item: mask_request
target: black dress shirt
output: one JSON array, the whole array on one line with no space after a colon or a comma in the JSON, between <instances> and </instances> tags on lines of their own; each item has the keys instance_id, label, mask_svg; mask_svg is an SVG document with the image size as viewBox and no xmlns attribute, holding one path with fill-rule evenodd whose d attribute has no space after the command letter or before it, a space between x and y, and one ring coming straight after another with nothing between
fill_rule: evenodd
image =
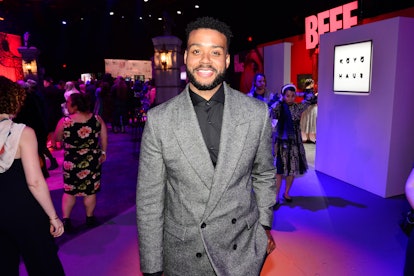
<instances>
[{"instance_id":1,"label":"black dress shirt","mask_svg":"<svg viewBox=\"0 0 414 276\"><path fill-rule=\"evenodd\" d=\"M216 165L219 151L220 137L222 125L222 121L224 104L225 98L224 93L224 89L223 84L216 93L212 97L209 101L206 100L192 91L190 89L190 95L194 108L195 112L197 116L201 131L206 145L209 151L212 162L214 166Z\"/></svg>"}]
</instances>

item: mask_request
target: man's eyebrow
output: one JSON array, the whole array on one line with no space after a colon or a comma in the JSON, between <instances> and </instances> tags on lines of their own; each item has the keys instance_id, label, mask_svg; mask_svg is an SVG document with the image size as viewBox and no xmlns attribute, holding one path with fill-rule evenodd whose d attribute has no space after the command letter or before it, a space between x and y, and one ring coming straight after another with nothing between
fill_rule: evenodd
<instances>
[{"instance_id":1,"label":"man's eyebrow","mask_svg":"<svg viewBox=\"0 0 414 276\"><path fill-rule=\"evenodd\" d=\"M224 50L225 48L224 46L216 45L206 45L198 43L195 43L188 45L188 48L190 48L194 46L203 47L218 48L220 48Z\"/></svg>"}]
</instances>

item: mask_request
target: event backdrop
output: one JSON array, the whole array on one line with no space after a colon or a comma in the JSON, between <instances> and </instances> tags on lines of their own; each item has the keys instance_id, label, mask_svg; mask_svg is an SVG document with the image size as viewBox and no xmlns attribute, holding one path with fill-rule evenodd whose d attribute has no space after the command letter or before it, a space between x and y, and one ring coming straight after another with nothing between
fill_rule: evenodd
<instances>
[{"instance_id":1,"label":"event backdrop","mask_svg":"<svg viewBox=\"0 0 414 276\"><path fill-rule=\"evenodd\" d=\"M138 79L138 76L145 76L145 80L152 79L152 64L150 60L136 60L114 59L105 59L105 72L110 74L114 77L121 76L125 78Z\"/></svg>"}]
</instances>

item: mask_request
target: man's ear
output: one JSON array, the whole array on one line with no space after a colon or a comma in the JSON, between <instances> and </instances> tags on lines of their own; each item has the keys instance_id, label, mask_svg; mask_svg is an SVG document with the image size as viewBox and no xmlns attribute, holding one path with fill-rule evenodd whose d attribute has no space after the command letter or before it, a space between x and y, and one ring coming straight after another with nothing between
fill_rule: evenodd
<instances>
[{"instance_id":1,"label":"man's ear","mask_svg":"<svg viewBox=\"0 0 414 276\"><path fill-rule=\"evenodd\" d=\"M184 55L184 64L186 64L187 54L187 50L185 50Z\"/></svg>"},{"instance_id":2,"label":"man's ear","mask_svg":"<svg viewBox=\"0 0 414 276\"><path fill-rule=\"evenodd\" d=\"M227 70L229 66L231 61L230 56L230 54L227 54L226 57L226 68Z\"/></svg>"}]
</instances>

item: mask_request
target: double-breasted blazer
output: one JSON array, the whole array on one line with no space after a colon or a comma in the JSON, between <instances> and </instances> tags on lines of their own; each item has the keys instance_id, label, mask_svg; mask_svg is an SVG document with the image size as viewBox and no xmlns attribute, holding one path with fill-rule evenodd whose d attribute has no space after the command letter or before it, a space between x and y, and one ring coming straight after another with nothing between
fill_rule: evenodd
<instances>
[{"instance_id":1,"label":"double-breasted blazer","mask_svg":"<svg viewBox=\"0 0 414 276\"><path fill-rule=\"evenodd\" d=\"M141 271L148 273L164 271L164 275L224 275L259 275L266 253L267 237L263 226L272 226L273 214L273 206L276 200L275 171L272 152L272 132L268 108L266 104L229 87L223 82L225 98L218 158L216 166L214 167L204 140L190 96L188 86L178 95L166 102L149 110L141 141L136 200L139 247Z\"/></svg>"}]
</instances>

